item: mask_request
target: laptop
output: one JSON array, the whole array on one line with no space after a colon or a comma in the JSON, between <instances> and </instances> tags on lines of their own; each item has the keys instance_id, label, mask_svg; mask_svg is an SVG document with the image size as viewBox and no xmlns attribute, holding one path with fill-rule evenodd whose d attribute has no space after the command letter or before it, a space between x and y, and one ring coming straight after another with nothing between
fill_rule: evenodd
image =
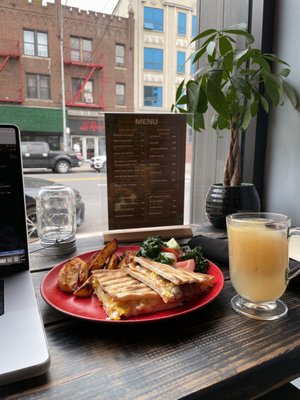
<instances>
[{"instance_id":1,"label":"laptop","mask_svg":"<svg viewBox=\"0 0 300 400\"><path fill-rule=\"evenodd\" d=\"M20 132L16 126L0 124L0 385L24 379L42 374L48 369L50 361L43 323L40 315L30 273L27 234L25 203L20 143Z\"/></svg>"}]
</instances>

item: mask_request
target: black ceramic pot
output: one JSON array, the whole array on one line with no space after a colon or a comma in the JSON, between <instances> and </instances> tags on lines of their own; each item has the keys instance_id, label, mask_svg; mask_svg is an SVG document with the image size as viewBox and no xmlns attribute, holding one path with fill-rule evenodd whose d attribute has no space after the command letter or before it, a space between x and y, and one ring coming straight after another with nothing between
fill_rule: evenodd
<instances>
[{"instance_id":1,"label":"black ceramic pot","mask_svg":"<svg viewBox=\"0 0 300 400\"><path fill-rule=\"evenodd\" d=\"M259 196L254 185L250 184L244 183L240 186L233 187L229 186L227 187L222 184L213 184L208 191L206 199L206 215L209 221L217 228L226 229L226 216L233 213L245 211L251 211L256 212L260 211L260 201Z\"/></svg>"}]
</instances>

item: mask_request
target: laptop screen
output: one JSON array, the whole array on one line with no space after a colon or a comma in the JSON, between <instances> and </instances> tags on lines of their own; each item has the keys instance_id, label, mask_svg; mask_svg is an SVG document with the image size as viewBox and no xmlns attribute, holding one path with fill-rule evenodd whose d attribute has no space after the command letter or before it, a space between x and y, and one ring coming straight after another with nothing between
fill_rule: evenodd
<instances>
[{"instance_id":1,"label":"laptop screen","mask_svg":"<svg viewBox=\"0 0 300 400\"><path fill-rule=\"evenodd\" d=\"M20 143L19 132L17 127L0 125L0 273L16 270L28 269L28 257L27 238L26 217L23 184L22 164L20 152Z\"/></svg>"}]
</instances>

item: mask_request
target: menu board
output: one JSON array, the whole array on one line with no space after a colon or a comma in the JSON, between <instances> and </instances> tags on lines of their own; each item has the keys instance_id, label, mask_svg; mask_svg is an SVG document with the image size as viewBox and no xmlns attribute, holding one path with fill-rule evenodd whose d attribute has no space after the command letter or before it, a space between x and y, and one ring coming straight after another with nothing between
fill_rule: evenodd
<instances>
[{"instance_id":1,"label":"menu board","mask_svg":"<svg viewBox=\"0 0 300 400\"><path fill-rule=\"evenodd\" d=\"M175 225L183 225L184 209L185 146L186 142L186 116L182 114L105 113L105 121L107 164L108 218L109 229L121 229L160 226Z\"/></svg>"}]
</instances>

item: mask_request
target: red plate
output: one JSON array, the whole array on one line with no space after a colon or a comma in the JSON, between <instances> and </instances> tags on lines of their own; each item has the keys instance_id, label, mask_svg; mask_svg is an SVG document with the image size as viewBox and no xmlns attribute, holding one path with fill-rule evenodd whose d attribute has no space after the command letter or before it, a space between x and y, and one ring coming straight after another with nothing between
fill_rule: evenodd
<instances>
[{"instance_id":1,"label":"red plate","mask_svg":"<svg viewBox=\"0 0 300 400\"><path fill-rule=\"evenodd\" d=\"M216 265L209 261L208 274L215 276L215 283L211 290L199 298L186 303L173 309L146 314L121 320L109 320L99 301L95 294L88 298L78 298L72 295L62 292L57 285L57 279L59 271L67 261L64 262L54 267L49 272L44 278L41 284L41 294L44 300L51 306L57 310L70 316L97 322L120 323L127 323L148 322L165 319L172 318L189 313L206 305L216 298L223 288L224 282L224 278L222 272ZM138 246L123 246L118 249L117 254L121 254L124 250L139 250ZM78 256L87 262L96 251L92 251Z\"/></svg>"}]
</instances>

